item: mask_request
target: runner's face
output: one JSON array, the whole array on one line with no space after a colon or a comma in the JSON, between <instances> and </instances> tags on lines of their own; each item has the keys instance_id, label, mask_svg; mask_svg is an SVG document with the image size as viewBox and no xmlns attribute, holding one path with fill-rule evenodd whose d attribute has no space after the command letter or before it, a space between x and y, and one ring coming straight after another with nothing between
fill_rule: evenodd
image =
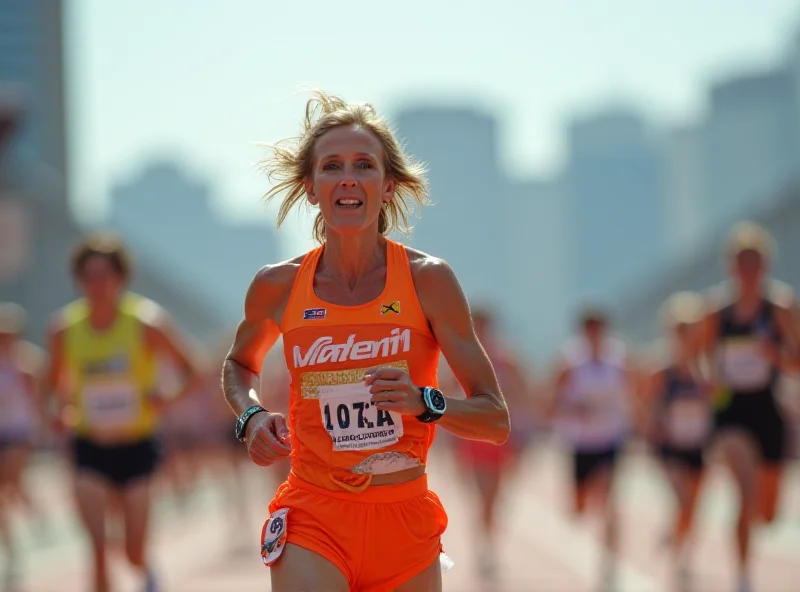
<instances>
[{"instance_id":1,"label":"runner's face","mask_svg":"<svg viewBox=\"0 0 800 592\"><path fill-rule=\"evenodd\" d=\"M759 285L763 278L766 270L762 255L755 251L749 250L739 253L735 258L733 271L734 277L741 285L748 287L755 287Z\"/></svg>"},{"instance_id":2,"label":"runner's face","mask_svg":"<svg viewBox=\"0 0 800 592\"><path fill-rule=\"evenodd\" d=\"M100 256L91 256L85 263L78 278L78 285L81 292L91 305L106 305L114 303L123 287L123 279L106 257Z\"/></svg>"},{"instance_id":3,"label":"runner's face","mask_svg":"<svg viewBox=\"0 0 800 592\"><path fill-rule=\"evenodd\" d=\"M394 182L386 177L384 151L381 142L370 132L358 126L343 126L330 130L318 139L314 149L313 169L311 178L306 182L306 190L310 203L319 206L328 230L343 234L351 234L370 229L377 231L379 217L382 206L393 198Z\"/></svg>"},{"instance_id":4,"label":"runner's face","mask_svg":"<svg viewBox=\"0 0 800 592\"><path fill-rule=\"evenodd\" d=\"M587 321L584 326L585 335L588 340L593 346L597 346L601 342L605 329L604 323L595 320Z\"/></svg>"}]
</instances>

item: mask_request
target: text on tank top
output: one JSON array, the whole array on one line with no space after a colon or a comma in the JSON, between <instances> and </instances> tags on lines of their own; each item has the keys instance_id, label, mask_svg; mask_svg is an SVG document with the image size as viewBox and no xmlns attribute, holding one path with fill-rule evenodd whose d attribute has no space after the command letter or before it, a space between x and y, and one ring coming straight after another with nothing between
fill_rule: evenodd
<instances>
[{"instance_id":1,"label":"text on tank top","mask_svg":"<svg viewBox=\"0 0 800 592\"><path fill-rule=\"evenodd\" d=\"M79 417L77 433L84 436L98 435L131 439L151 436L156 430L156 415L148 399L157 382L157 363L145 344L143 327L138 310L147 300L134 294L127 293L120 298L117 317L109 330L97 331L90 326L88 304L82 300L69 304L63 312L66 321L65 348L67 372L71 398L78 411Z\"/></svg>"},{"instance_id":2,"label":"text on tank top","mask_svg":"<svg viewBox=\"0 0 800 592\"><path fill-rule=\"evenodd\" d=\"M416 294L406 251L402 244L386 240L387 268L385 286L380 296L370 302L355 306L334 305L320 299L314 291L314 277L324 246L309 252L303 260L297 274L281 325L285 358L291 377L289 422L292 435L291 470L299 477L320 487L335 490L361 491L369 485L374 474L385 474L426 464L428 450L434 439L435 427L399 413L378 410L370 402L371 396L364 382L364 371L375 366L390 366L406 369L416 386L437 386L437 366L440 352Z\"/></svg>"},{"instance_id":3,"label":"text on tank top","mask_svg":"<svg viewBox=\"0 0 800 592\"><path fill-rule=\"evenodd\" d=\"M692 376L685 376L676 367L671 367L665 370L665 381L660 403L657 407L657 411L662 419L662 425L667 443L680 448L695 448L701 446L705 441L710 433L712 416L710 403L702 389L700 382Z\"/></svg>"},{"instance_id":4,"label":"text on tank top","mask_svg":"<svg viewBox=\"0 0 800 592\"><path fill-rule=\"evenodd\" d=\"M743 322L736 319L733 304L724 308L719 312L719 328L717 362L721 381L735 392L750 392L771 390L777 378L777 371L769 361L759 352L759 342L764 339L776 344L780 344L780 338L775 325L773 303L765 299L758 313L751 320Z\"/></svg>"}]
</instances>

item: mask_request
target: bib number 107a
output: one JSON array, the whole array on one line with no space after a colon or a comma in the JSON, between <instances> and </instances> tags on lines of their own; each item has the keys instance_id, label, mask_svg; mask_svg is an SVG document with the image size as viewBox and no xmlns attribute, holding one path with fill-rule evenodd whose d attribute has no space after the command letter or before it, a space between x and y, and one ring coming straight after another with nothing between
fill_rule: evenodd
<instances>
[{"instance_id":1,"label":"bib number 107a","mask_svg":"<svg viewBox=\"0 0 800 592\"><path fill-rule=\"evenodd\" d=\"M395 425L390 413L373 407L372 403L364 402L354 402L349 404L343 403L336 404L324 403L323 412L325 428L331 433L336 426L339 430L347 430L353 427L360 429L370 429Z\"/></svg>"}]
</instances>

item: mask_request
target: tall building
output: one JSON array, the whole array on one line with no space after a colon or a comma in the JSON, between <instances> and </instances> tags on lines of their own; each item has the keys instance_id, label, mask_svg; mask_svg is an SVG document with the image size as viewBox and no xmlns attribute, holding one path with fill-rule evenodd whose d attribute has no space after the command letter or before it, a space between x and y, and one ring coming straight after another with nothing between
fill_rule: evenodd
<instances>
[{"instance_id":1,"label":"tall building","mask_svg":"<svg viewBox=\"0 0 800 592\"><path fill-rule=\"evenodd\" d=\"M666 182L663 166L663 156L642 116L625 109L614 109L574 121L569 129L566 181L569 227L569 235L572 241L572 256L570 268L573 275L571 286L577 296L607 299L646 276L651 268L662 261L666 250L666 230L664 220Z\"/></svg>"},{"instance_id":2,"label":"tall building","mask_svg":"<svg viewBox=\"0 0 800 592\"><path fill-rule=\"evenodd\" d=\"M666 174L667 198L665 206L665 218L667 230L667 246L671 256L683 256L693 251L704 238L704 230L709 223L713 214L710 210L705 184L705 164L701 128L697 126L682 126L668 131L664 140L664 150Z\"/></svg>"},{"instance_id":3,"label":"tall building","mask_svg":"<svg viewBox=\"0 0 800 592\"><path fill-rule=\"evenodd\" d=\"M787 51L785 61L785 66L791 78L795 103L795 120L797 128L800 129L800 24L798 24L794 35L787 47Z\"/></svg>"},{"instance_id":4,"label":"tall building","mask_svg":"<svg viewBox=\"0 0 800 592\"><path fill-rule=\"evenodd\" d=\"M771 71L739 76L712 86L710 93L710 110L705 128L704 157L707 164L707 185L716 220L725 225L749 211L765 205L800 179L800 118L797 114L798 105L792 73L788 69L779 68Z\"/></svg>"},{"instance_id":5,"label":"tall building","mask_svg":"<svg viewBox=\"0 0 800 592\"><path fill-rule=\"evenodd\" d=\"M508 269L505 264L508 252L508 226L514 214L509 207L507 197L507 183L497 166L497 123L491 116L472 109L419 107L405 109L395 118L399 134L412 154L428 165L433 205L425 208L409 243L413 246L447 260L460 278L468 298L475 301L490 302L497 301L508 290Z\"/></svg>"},{"instance_id":6,"label":"tall building","mask_svg":"<svg viewBox=\"0 0 800 592\"><path fill-rule=\"evenodd\" d=\"M503 312L505 327L534 361L534 366L540 366L548 362L557 346L567 334L572 304L569 288L570 275L568 270L570 241L567 231L566 209L564 205L564 184L559 178L551 181L533 180L511 184L509 192L510 209L514 212L508 231L510 251L506 256L512 265L509 283L509 294L511 298Z\"/></svg>"},{"instance_id":7,"label":"tall building","mask_svg":"<svg viewBox=\"0 0 800 592\"><path fill-rule=\"evenodd\" d=\"M230 224L222 221L214 214L209 188L204 182L189 177L173 163L159 162L146 167L137 177L112 187L110 221L130 242L139 258L217 313L233 328L243 313L244 295L255 273L265 264L278 260L278 247L276 237L266 220L244 224Z\"/></svg>"},{"instance_id":8,"label":"tall building","mask_svg":"<svg viewBox=\"0 0 800 592\"><path fill-rule=\"evenodd\" d=\"M0 0L0 88L19 95L24 107L21 122L22 126L16 135L11 150L24 159L48 167L62 182L66 182L66 133L65 129L63 43L62 22L62 3L58 0Z\"/></svg>"}]
</instances>

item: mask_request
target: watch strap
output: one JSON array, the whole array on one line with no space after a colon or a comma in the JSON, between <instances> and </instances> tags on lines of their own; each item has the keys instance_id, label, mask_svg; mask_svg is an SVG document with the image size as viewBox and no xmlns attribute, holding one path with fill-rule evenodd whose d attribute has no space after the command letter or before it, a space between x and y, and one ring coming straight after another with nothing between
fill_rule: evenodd
<instances>
[{"instance_id":1,"label":"watch strap","mask_svg":"<svg viewBox=\"0 0 800 592\"><path fill-rule=\"evenodd\" d=\"M247 424L254 415L261 412L267 412L266 409L259 405L253 405L244 411L241 416L237 419L235 433L238 440L244 442Z\"/></svg>"},{"instance_id":2,"label":"watch strap","mask_svg":"<svg viewBox=\"0 0 800 592\"><path fill-rule=\"evenodd\" d=\"M442 417L443 413L438 413L431 409L426 398L426 390L431 387L419 387L421 397L426 410L415 418L422 423L432 423L438 421Z\"/></svg>"}]
</instances>

